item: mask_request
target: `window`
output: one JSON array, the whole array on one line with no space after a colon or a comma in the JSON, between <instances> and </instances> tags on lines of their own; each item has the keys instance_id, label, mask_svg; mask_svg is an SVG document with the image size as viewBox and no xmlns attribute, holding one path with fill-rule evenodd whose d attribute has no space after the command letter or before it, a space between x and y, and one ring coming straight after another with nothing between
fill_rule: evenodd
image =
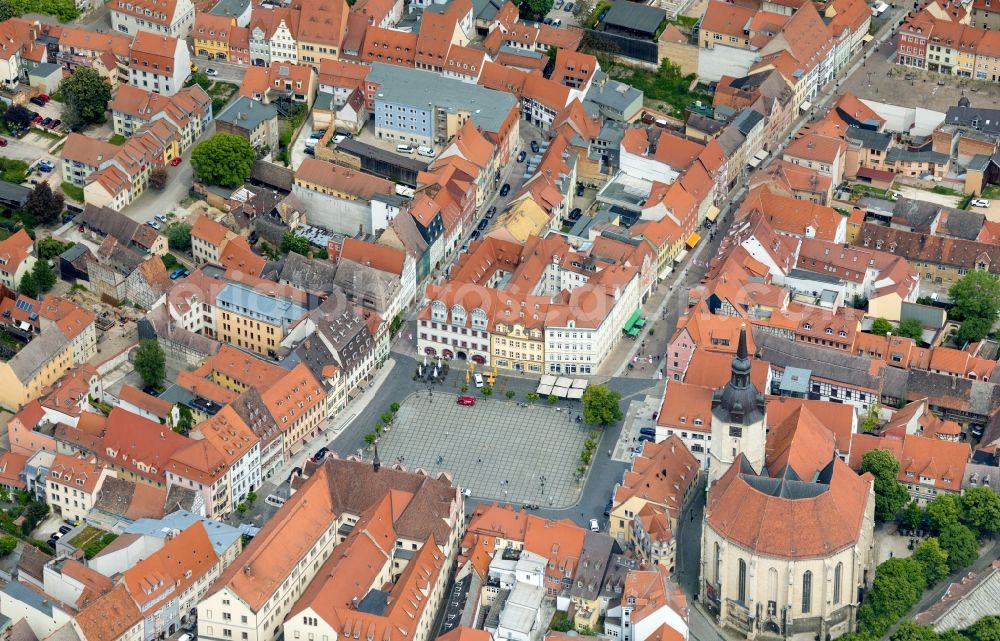
<instances>
[{"instance_id":1,"label":"window","mask_svg":"<svg viewBox=\"0 0 1000 641\"><path fill-rule=\"evenodd\" d=\"M812 577L811 570L804 573L802 581L802 613L808 613L811 611L811 599Z\"/></svg>"},{"instance_id":2,"label":"window","mask_svg":"<svg viewBox=\"0 0 1000 641\"><path fill-rule=\"evenodd\" d=\"M833 603L836 605L840 603L841 597L841 586L843 563L841 562L836 565L834 574L833 597Z\"/></svg>"},{"instance_id":3,"label":"window","mask_svg":"<svg viewBox=\"0 0 1000 641\"><path fill-rule=\"evenodd\" d=\"M745 560L741 559L740 558L738 572L737 599L739 602L745 604L746 600L746 581L747 569Z\"/></svg>"},{"instance_id":4,"label":"window","mask_svg":"<svg viewBox=\"0 0 1000 641\"><path fill-rule=\"evenodd\" d=\"M738 438L742 438L742 428L735 426L730 426L729 433L730 437Z\"/></svg>"},{"instance_id":5,"label":"window","mask_svg":"<svg viewBox=\"0 0 1000 641\"><path fill-rule=\"evenodd\" d=\"M720 581L721 549L719 543L715 543L714 548L714 580L717 585Z\"/></svg>"}]
</instances>

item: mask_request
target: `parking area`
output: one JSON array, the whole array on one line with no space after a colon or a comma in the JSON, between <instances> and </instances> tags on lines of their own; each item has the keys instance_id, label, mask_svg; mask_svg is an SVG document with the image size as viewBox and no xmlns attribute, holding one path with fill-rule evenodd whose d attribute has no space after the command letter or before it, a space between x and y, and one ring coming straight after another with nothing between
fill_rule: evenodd
<instances>
[{"instance_id":1,"label":"parking area","mask_svg":"<svg viewBox=\"0 0 1000 641\"><path fill-rule=\"evenodd\" d=\"M534 503L547 508L565 508L577 503L580 487L575 476L584 442L590 430L576 420L572 410L536 405L521 406L513 401L488 399L477 395L476 404L471 407L458 405L454 394L422 391L411 395L403 402L393 425L379 440L379 453L384 465L401 463L409 469L422 468L433 475L443 471L452 474L456 483L478 499L520 503Z\"/></svg>"}]
</instances>

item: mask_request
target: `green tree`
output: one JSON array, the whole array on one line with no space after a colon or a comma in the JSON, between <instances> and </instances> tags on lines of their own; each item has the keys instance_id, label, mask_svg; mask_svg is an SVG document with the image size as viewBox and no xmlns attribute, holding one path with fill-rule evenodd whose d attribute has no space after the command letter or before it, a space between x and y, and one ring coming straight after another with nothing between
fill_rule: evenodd
<instances>
[{"instance_id":1,"label":"green tree","mask_svg":"<svg viewBox=\"0 0 1000 641\"><path fill-rule=\"evenodd\" d=\"M606 385L589 385L582 396L583 418L587 423L607 426L622 419L623 415L619 405L621 396L618 391L609 389Z\"/></svg>"},{"instance_id":2,"label":"green tree","mask_svg":"<svg viewBox=\"0 0 1000 641\"><path fill-rule=\"evenodd\" d=\"M40 260L48 260L58 256L73 246L73 243L61 241L57 239L49 237L40 239L37 244L38 255Z\"/></svg>"},{"instance_id":3,"label":"green tree","mask_svg":"<svg viewBox=\"0 0 1000 641\"><path fill-rule=\"evenodd\" d=\"M993 321L1000 310L1000 280L986 271L973 270L964 276L949 289L949 297L954 305L951 311L955 318L962 319L979 318Z\"/></svg>"},{"instance_id":4,"label":"green tree","mask_svg":"<svg viewBox=\"0 0 1000 641\"><path fill-rule=\"evenodd\" d=\"M295 235L289 232L285 232L282 238L280 249L282 253L296 253L305 256L309 255L310 245L307 239Z\"/></svg>"},{"instance_id":5,"label":"green tree","mask_svg":"<svg viewBox=\"0 0 1000 641\"><path fill-rule=\"evenodd\" d=\"M967 527L957 522L947 526L940 532L938 537L941 547L948 555L947 559L950 570L954 571L964 568L972 564L978 556L978 549L975 534Z\"/></svg>"},{"instance_id":6,"label":"green tree","mask_svg":"<svg viewBox=\"0 0 1000 641\"><path fill-rule=\"evenodd\" d=\"M923 567L926 584L932 586L945 577L949 573L948 558L948 553L942 548L938 539L933 536L919 543L913 554L913 558L920 562Z\"/></svg>"},{"instance_id":7,"label":"green tree","mask_svg":"<svg viewBox=\"0 0 1000 641\"><path fill-rule=\"evenodd\" d=\"M547 401L549 405L555 405L558 401L558 397L553 394L549 394L547 397Z\"/></svg>"},{"instance_id":8,"label":"green tree","mask_svg":"<svg viewBox=\"0 0 1000 641\"><path fill-rule=\"evenodd\" d=\"M863 456L860 473L871 472L875 478L874 487L876 497L875 518L881 521L888 521L893 519L898 511L906 504L908 497L906 489L896 478L899 468L899 463L888 450L876 449L868 452Z\"/></svg>"},{"instance_id":9,"label":"green tree","mask_svg":"<svg viewBox=\"0 0 1000 641\"><path fill-rule=\"evenodd\" d=\"M382 413L380 417L382 422L387 425L391 424L394 418L394 414L390 411L385 411L387 412Z\"/></svg>"},{"instance_id":10,"label":"green tree","mask_svg":"<svg viewBox=\"0 0 1000 641\"><path fill-rule=\"evenodd\" d=\"M993 321L988 318L981 318L974 317L963 320L956 334L957 340L962 343L979 341L991 333Z\"/></svg>"},{"instance_id":11,"label":"green tree","mask_svg":"<svg viewBox=\"0 0 1000 641\"><path fill-rule=\"evenodd\" d=\"M74 127L85 125L102 120L107 109L108 103L111 98L112 90L110 83L98 74L97 70L87 67L79 67L59 84L59 91L64 99L63 119L69 126Z\"/></svg>"},{"instance_id":12,"label":"green tree","mask_svg":"<svg viewBox=\"0 0 1000 641\"><path fill-rule=\"evenodd\" d=\"M912 558L893 557L885 561L877 567L872 587L860 610L859 615L862 631L877 638L881 636L917 603L925 586L924 571L920 562Z\"/></svg>"},{"instance_id":13,"label":"green tree","mask_svg":"<svg viewBox=\"0 0 1000 641\"><path fill-rule=\"evenodd\" d=\"M393 402L390 406L390 411L394 414L398 412L401 407L399 403L397 402Z\"/></svg>"},{"instance_id":14,"label":"green tree","mask_svg":"<svg viewBox=\"0 0 1000 641\"><path fill-rule=\"evenodd\" d=\"M0 536L0 557L5 557L15 550L18 542L16 537L9 535Z\"/></svg>"},{"instance_id":15,"label":"green tree","mask_svg":"<svg viewBox=\"0 0 1000 641\"><path fill-rule=\"evenodd\" d=\"M198 179L207 184L234 187L242 184L249 176L256 157L256 152L247 140L239 136L228 134L216 134L211 138L198 144L192 152L191 161Z\"/></svg>"},{"instance_id":16,"label":"green tree","mask_svg":"<svg viewBox=\"0 0 1000 641\"><path fill-rule=\"evenodd\" d=\"M12 4L9 0L0 0L0 21L5 21L9 19L18 15L15 10Z\"/></svg>"},{"instance_id":17,"label":"green tree","mask_svg":"<svg viewBox=\"0 0 1000 641\"><path fill-rule=\"evenodd\" d=\"M487 385L483 386L485 387L480 388L480 391L482 395L487 397L491 396L493 391L491 386Z\"/></svg>"},{"instance_id":18,"label":"green tree","mask_svg":"<svg viewBox=\"0 0 1000 641\"><path fill-rule=\"evenodd\" d=\"M32 269L32 274L36 284L40 292L48 292L55 285L57 278L54 272L50 266L47 260L36 260Z\"/></svg>"},{"instance_id":19,"label":"green tree","mask_svg":"<svg viewBox=\"0 0 1000 641\"><path fill-rule=\"evenodd\" d=\"M523 396L527 402L534 402L539 400L539 395L535 392L528 392Z\"/></svg>"},{"instance_id":20,"label":"green tree","mask_svg":"<svg viewBox=\"0 0 1000 641\"><path fill-rule=\"evenodd\" d=\"M908 319L900 322L896 330L897 335L904 337L910 338L916 341L920 340L922 336L923 327L919 320L913 319Z\"/></svg>"},{"instance_id":21,"label":"green tree","mask_svg":"<svg viewBox=\"0 0 1000 641\"><path fill-rule=\"evenodd\" d=\"M871 333L881 336L885 336L894 329L892 323L886 319L881 317L874 320L871 330Z\"/></svg>"},{"instance_id":22,"label":"green tree","mask_svg":"<svg viewBox=\"0 0 1000 641\"><path fill-rule=\"evenodd\" d=\"M246 503L241 503L237 506L237 510L240 515L241 515L245 514L248 510L249 509Z\"/></svg>"},{"instance_id":23,"label":"green tree","mask_svg":"<svg viewBox=\"0 0 1000 641\"><path fill-rule=\"evenodd\" d=\"M395 337L401 327L403 323L401 313L395 316L392 320L390 324L389 330L390 336ZM314 257L319 258L318 254ZM328 256L324 256L323 258L328 258Z\"/></svg>"},{"instance_id":24,"label":"green tree","mask_svg":"<svg viewBox=\"0 0 1000 641\"><path fill-rule=\"evenodd\" d=\"M256 500L258 497L255 491L249 491L246 496L246 502L249 504L253 504Z\"/></svg>"},{"instance_id":25,"label":"green tree","mask_svg":"<svg viewBox=\"0 0 1000 641\"><path fill-rule=\"evenodd\" d=\"M374 444L378 438L375 433L369 433L365 435L364 441L370 446Z\"/></svg>"},{"instance_id":26,"label":"green tree","mask_svg":"<svg viewBox=\"0 0 1000 641\"><path fill-rule=\"evenodd\" d=\"M37 298L39 294L39 289L36 281L33 272L27 272L21 278L18 289L19 293L30 298Z\"/></svg>"},{"instance_id":27,"label":"green tree","mask_svg":"<svg viewBox=\"0 0 1000 641\"><path fill-rule=\"evenodd\" d=\"M880 423L879 404L877 403L872 403L869 407L861 425L862 432L875 432L879 427Z\"/></svg>"},{"instance_id":28,"label":"green tree","mask_svg":"<svg viewBox=\"0 0 1000 641\"><path fill-rule=\"evenodd\" d=\"M135 351L133 362L134 368L140 375L146 385L159 388L166 376L165 365L165 356L162 349L157 341L153 339L143 339Z\"/></svg>"},{"instance_id":29,"label":"green tree","mask_svg":"<svg viewBox=\"0 0 1000 641\"><path fill-rule=\"evenodd\" d=\"M959 522L960 506L958 499L952 495L941 494L927 504L926 511L931 528L936 532L940 532L948 526Z\"/></svg>"},{"instance_id":30,"label":"green tree","mask_svg":"<svg viewBox=\"0 0 1000 641\"><path fill-rule=\"evenodd\" d=\"M913 499L899 515L899 525L905 529L912 530L918 529L924 517L924 511L916 501Z\"/></svg>"},{"instance_id":31,"label":"green tree","mask_svg":"<svg viewBox=\"0 0 1000 641\"><path fill-rule=\"evenodd\" d=\"M890 637L890 641L937 641L937 635L932 627L919 625L915 621L907 620L901 623Z\"/></svg>"},{"instance_id":32,"label":"green tree","mask_svg":"<svg viewBox=\"0 0 1000 641\"><path fill-rule=\"evenodd\" d=\"M31 124L33 117L30 110L21 105L12 105L6 108L3 118L10 126L15 126L23 128L27 127Z\"/></svg>"},{"instance_id":33,"label":"green tree","mask_svg":"<svg viewBox=\"0 0 1000 641\"><path fill-rule=\"evenodd\" d=\"M193 412L186 404L177 404L178 412L178 419L172 430L183 435L187 435L193 427Z\"/></svg>"},{"instance_id":34,"label":"green tree","mask_svg":"<svg viewBox=\"0 0 1000 641\"><path fill-rule=\"evenodd\" d=\"M508 390L505 394L505 395L508 400L513 399L516 394L516 392L512 390Z\"/></svg>"},{"instance_id":35,"label":"green tree","mask_svg":"<svg viewBox=\"0 0 1000 641\"><path fill-rule=\"evenodd\" d=\"M166 234L168 240L168 244L171 249L179 251L187 251L191 246L191 225L186 223L176 222L167 227Z\"/></svg>"},{"instance_id":36,"label":"green tree","mask_svg":"<svg viewBox=\"0 0 1000 641\"><path fill-rule=\"evenodd\" d=\"M1000 497L989 487L974 487L966 490L959 500L961 510L962 520L980 534L991 534L1000 531Z\"/></svg>"},{"instance_id":37,"label":"green tree","mask_svg":"<svg viewBox=\"0 0 1000 641\"><path fill-rule=\"evenodd\" d=\"M519 15L526 18L540 19L550 12L554 4L554 0L516 0L515 3L519 8Z\"/></svg>"},{"instance_id":38,"label":"green tree","mask_svg":"<svg viewBox=\"0 0 1000 641\"><path fill-rule=\"evenodd\" d=\"M29 194L25 204L25 210L31 214L41 223L50 224L56 221L64 209L64 196L60 193L54 193L47 182L41 181Z\"/></svg>"},{"instance_id":39,"label":"green tree","mask_svg":"<svg viewBox=\"0 0 1000 641\"><path fill-rule=\"evenodd\" d=\"M1000 617L994 616L987 616L980 619L975 623L964 631L966 636L972 641L1000 641Z\"/></svg>"},{"instance_id":40,"label":"green tree","mask_svg":"<svg viewBox=\"0 0 1000 641\"><path fill-rule=\"evenodd\" d=\"M152 189L159 190L163 190L165 187L169 179L169 175L167 171L164 167L157 167L151 171L149 179L149 184Z\"/></svg>"}]
</instances>

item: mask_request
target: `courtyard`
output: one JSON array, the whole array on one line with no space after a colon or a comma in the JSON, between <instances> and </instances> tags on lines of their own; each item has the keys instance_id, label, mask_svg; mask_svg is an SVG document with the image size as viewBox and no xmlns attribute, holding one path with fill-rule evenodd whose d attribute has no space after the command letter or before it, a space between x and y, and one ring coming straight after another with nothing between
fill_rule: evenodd
<instances>
[{"instance_id":1,"label":"courtyard","mask_svg":"<svg viewBox=\"0 0 1000 641\"><path fill-rule=\"evenodd\" d=\"M402 463L409 469L421 468L434 475L443 471L451 474L457 484L478 499L517 503L534 503L544 508L562 509L574 505L578 499L581 486L576 477L580 455L591 428L574 420L579 413L579 406L557 408L540 403L519 404L515 401L476 397L476 406L468 407L457 404L455 395L439 391L435 393L422 390L410 395L403 401L392 426L379 440L379 455L384 465Z\"/></svg>"}]
</instances>

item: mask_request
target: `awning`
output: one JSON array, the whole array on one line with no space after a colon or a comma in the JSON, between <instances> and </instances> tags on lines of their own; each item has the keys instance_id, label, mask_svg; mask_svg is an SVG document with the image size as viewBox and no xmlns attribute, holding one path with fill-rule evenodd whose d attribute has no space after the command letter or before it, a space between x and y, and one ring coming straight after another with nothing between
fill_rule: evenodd
<instances>
[{"instance_id":1,"label":"awning","mask_svg":"<svg viewBox=\"0 0 1000 641\"><path fill-rule=\"evenodd\" d=\"M765 149L761 149L755 153L754 158L756 158L760 160L764 160L767 157L768 153Z\"/></svg>"},{"instance_id":2,"label":"awning","mask_svg":"<svg viewBox=\"0 0 1000 641\"><path fill-rule=\"evenodd\" d=\"M634 326L639 319L641 315L641 310L636 309L632 314L627 321L624 327L623 326L623 331L627 333L632 330Z\"/></svg>"},{"instance_id":3,"label":"awning","mask_svg":"<svg viewBox=\"0 0 1000 641\"><path fill-rule=\"evenodd\" d=\"M690 235L686 242L686 245L691 248L695 247L700 240L700 235L695 232Z\"/></svg>"},{"instance_id":4,"label":"awning","mask_svg":"<svg viewBox=\"0 0 1000 641\"><path fill-rule=\"evenodd\" d=\"M862 40L866 44L872 41L875 38L870 34L864 36Z\"/></svg>"},{"instance_id":5,"label":"awning","mask_svg":"<svg viewBox=\"0 0 1000 641\"><path fill-rule=\"evenodd\" d=\"M674 258L674 263L680 263L686 258L688 254L688 250L685 249L680 251Z\"/></svg>"},{"instance_id":6,"label":"awning","mask_svg":"<svg viewBox=\"0 0 1000 641\"><path fill-rule=\"evenodd\" d=\"M755 158L751 158L748 162L748 165L753 168L757 168L761 163L761 160L754 157Z\"/></svg>"},{"instance_id":7,"label":"awning","mask_svg":"<svg viewBox=\"0 0 1000 641\"><path fill-rule=\"evenodd\" d=\"M714 222L720 212L719 208L713 205L709 207L706 217L707 220Z\"/></svg>"},{"instance_id":8,"label":"awning","mask_svg":"<svg viewBox=\"0 0 1000 641\"><path fill-rule=\"evenodd\" d=\"M803 101L803 102L800 107L800 110L804 112L808 112L812 107L811 103L808 101Z\"/></svg>"}]
</instances>

